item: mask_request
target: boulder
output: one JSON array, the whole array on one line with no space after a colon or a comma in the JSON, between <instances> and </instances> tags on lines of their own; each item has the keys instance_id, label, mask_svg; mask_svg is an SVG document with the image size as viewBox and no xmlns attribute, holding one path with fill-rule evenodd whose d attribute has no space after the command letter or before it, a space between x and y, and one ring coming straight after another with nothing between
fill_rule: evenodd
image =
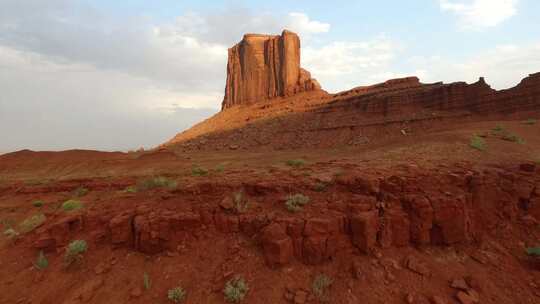
<instances>
[{"instance_id":1,"label":"boulder","mask_svg":"<svg viewBox=\"0 0 540 304\"><path fill-rule=\"evenodd\" d=\"M263 229L261 238L264 255L267 265L271 267L278 267L287 264L293 256L293 246L292 241L286 233L285 227L277 223L273 223Z\"/></svg>"}]
</instances>

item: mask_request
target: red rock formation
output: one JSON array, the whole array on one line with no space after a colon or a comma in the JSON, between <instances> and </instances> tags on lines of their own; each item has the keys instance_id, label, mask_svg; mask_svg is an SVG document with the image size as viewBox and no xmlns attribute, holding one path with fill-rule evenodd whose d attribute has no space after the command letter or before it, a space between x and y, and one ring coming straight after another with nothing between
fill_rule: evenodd
<instances>
[{"instance_id":1,"label":"red rock formation","mask_svg":"<svg viewBox=\"0 0 540 304\"><path fill-rule=\"evenodd\" d=\"M224 99L222 105L222 109L241 104L248 104L262 101L281 96L289 96L299 92L314 90L319 90L320 86L316 80L312 79L310 73L300 67L300 41L298 36L290 31L284 30L281 36L253 34L246 34L240 43L229 49L228 55L227 80Z\"/></svg>"},{"instance_id":2,"label":"red rock formation","mask_svg":"<svg viewBox=\"0 0 540 304\"><path fill-rule=\"evenodd\" d=\"M178 211L155 208L147 204L140 204L129 210L106 212L99 210L85 210L56 219L39 228L33 236L33 247L49 251L59 250L75 237L85 233L89 234L88 241L96 243L110 243L114 246L129 247L148 254L172 250L194 238L217 237L212 231L229 234L243 234L254 240L259 240L262 252L268 265L272 267L284 266L296 258L306 264L321 264L335 257L338 252L356 247L359 251L368 253L374 249L392 247L466 244L481 240L485 234L489 235L502 220L513 222L519 219L534 222L540 215L540 171L535 164L526 164L502 170L498 168L475 172L468 170L448 172L411 169L397 175L367 175L359 171L353 171L339 178L332 191L343 194L347 199L332 201L333 211L306 212L301 215L285 215L268 210L264 213L259 210L240 215L207 206L201 206L189 211ZM218 205L226 191L227 187L204 188L214 198L214 206ZM412 260L407 264L411 269L422 269ZM258 197L275 197L274 193L258 193ZM247 188L258 188L258 184L246 183ZM281 187L279 182L274 190L278 192ZM349 204L358 208L346 208ZM282 181L289 186L291 181ZM198 189L192 195L199 195Z\"/></svg>"},{"instance_id":3,"label":"red rock formation","mask_svg":"<svg viewBox=\"0 0 540 304\"><path fill-rule=\"evenodd\" d=\"M414 133L436 125L430 123L436 120L468 121L472 118L485 119L523 119L530 117L530 113L540 111L540 73L530 75L513 88L498 91L493 89L481 78L476 83L468 84L464 82L423 84L415 77L390 80L383 83L367 87L360 87L331 96L297 95L287 100L287 104L276 102L262 108L251 107L230 113L229 111L222 112L189 130L179 134L164 146L175 146L185 150L204 150L229 149L233 143L235 149L247 149L264 146L282 149L304 147L331 147L347 145L362 145L377 141L382 138L381 134L396 134L400 137L405 124Z\"/></svg>"}]
</instances>

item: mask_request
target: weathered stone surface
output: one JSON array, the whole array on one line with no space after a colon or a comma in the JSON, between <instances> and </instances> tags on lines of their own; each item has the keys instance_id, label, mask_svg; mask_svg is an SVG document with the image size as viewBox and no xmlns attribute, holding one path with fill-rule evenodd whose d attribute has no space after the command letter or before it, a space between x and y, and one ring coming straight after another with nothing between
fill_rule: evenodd
<instances>
[{"instance_id":1,"label":"weathered stone surface","mask_svg":"<svg viewBox=\"0 0 540 304\"><path fill-rule=\"evenodd\" d=\"M116 216L110 220L109 224L109 228L111 231L111 240L113 244L125 244L131 242L132 238L131 223L133 215L132 213L124 213Z\"/></svg>"},{"instance_id":2,"label":"weathered stone surface","mask_svg":"<svg viewBox=\"0 0 540 304\"><path fill-rule=\"evenodd\" d=\"M408 214L409 214L410 224L411 241L416 244L421 245L429 245L431 242L431 231L433 224L433 209L429 200L423 196L412 195L406 197L404 200L404 206Z\"/></svg>"},{"instance_id":3,"label":"weathered stone surface","mask_svg":"<svg viewBox=\"0 0 540 304\"><path fill-rule=\"evenodd\" d=\"M363 252L367 253L375 246L377 237L378 225L378 217L376 211L371 212L365 212L361 213L351 216L350 220L350 224L352 236L352 240L353 244Z\"/></svg>"},{"instance_id":4,"label":"weathered stone surface","mask_svg":"<svg viewBox=\"0 0 540 304\"><path fill-rule=\"evenodd\" d=\"M284 227L277 223L273 223L263 229L262 234L262 244L265 257L267 265L271 267L281 266L286 264L290 261L293 256L293 246L292 241L285 231L285 227Z\"/></svg>"},{"instance_id":5,"label":"weathered stone surface","mask_svg":"<svg viewBox=\"0 0 540 304\"><path fill-rule=\"evenodd\" d=\"M227 80L224 99L222 105L222 109L226 109L236 105L256 103L281 96L289 96L302 91L320 90L320 86L316 80L312 79L310 73L300 67L300 39L295 33L284 30L281 36L277 35L246 34L240 43L229 49L227 71Z\"/></svg>"}]
</instances>

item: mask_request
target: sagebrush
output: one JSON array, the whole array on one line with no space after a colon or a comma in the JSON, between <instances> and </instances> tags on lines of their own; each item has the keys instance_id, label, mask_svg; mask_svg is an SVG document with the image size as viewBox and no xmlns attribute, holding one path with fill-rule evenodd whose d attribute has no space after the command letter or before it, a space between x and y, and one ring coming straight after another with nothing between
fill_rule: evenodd
<instances>
[{"instance_id":1,"label":"sagebrush","mask_svg":"<svg viewBox=\"0 0 540 304\"><path fill-rule=\"evenodd\" d=\"M287 197L287 199L285 203L285 205L288 211L293 212L298 212L302 210L305 205L309 203L310 199L310 198L302 194L295 194Z\"/></svg>"},{"instance_id":2,"label":"sagebrush","mask_svg":"<svg viewBox=\"0 0 540 304\"><path fill-rule=\"evenodd\" d=\"M65 211L72 211L81 209L85 206L84 205L81 201L78 200L72 199L67 201L66 201L62 204L61 208Z\"/></svg>"},{"instance_id":3,"label":"sagebrush","mask_svg":"<svg viewBox=\"0 0 540 304\"><path fill-rule=\"evenodd\" d=\"M152 177L144 179L138 181L136 188L137 191L144 191L159 188L175 189L177 186L177 182L173 180L171 180L163 176L159 176L155 177Z\"/></svg>"},{"instance_id":4,"label":"sagebrush","mask_svg":"<svg viewBox=\"0 0 540 304\"><path fill-rule=\"evenodd\" d=\"M225 300L232 303L238 303L242 301L245 297L249 289L248 285L242 277L237 277L232 279L227 282L224 288L224 292Z\"/></svg>"},{"instance_id":5,"label":"sagebrush","mask_svg":"<svg viewBox=\"0 0 540 304\"><path fill-rule=\"evenodd\" d=\"M470 142L470 147L480 151L485 151L486 147L485 140L479 136L477 135L473 135Z\"/></svg>"},{"instance_id":6,"label":"sagebrush","mask_svg":"<svg viewBox=\"0 0 540 304\"><path fill-rule=\"evenodd\" d=\"M184 289L178 286L172 289L168 290L168 299L173 302L175 303L179 303L183 301L185 299L186 293Z\"/></svg>"},{"instance_id":7,"label":"sagebrush","mask_svg":"<svg viewBox=\"0 0 540 304\"><path fill-rule=\"evenodd\" d=\"M66 266L69 266L76 262L80 262L83 258L83 254L87 251L87 244L85 240L75 240L70 243L66 249L66 251L64 257L64 261Z\"/></svg>"},{"instance_id":8,"label":"sagebrush","mask_svg":"<svg viewBox=\"0 0 540 304\"><path fill-rule=\"evenodd\" d=\"M333 283L333 280L328 276L324 274L320 274L315 277L312 284L312 291L313 293L321 302L325 302L329 301L329 289Z\"/></svg>"},{"instance_id":9,"label":"sagebrush","mask_svg":"<svg viewBox=\"0 0 540 304\"><path fill-rule=\"evenodd\" d=\"M47 268L49 264L49 263L43 252L44 251L40 251L37 258L35 263L35 267L40 270L43 270Z\"/></svg>"},{"instance_id":10,"label":"sagebrush","mask_svg":"<svg viewBox=\"0 0 540 304\"><path fill-rule=\"evenodd\" d=\"M46 216L42 214L36 214L26 219L22 222L19 224L20 230L23 233L27 233L32 231L36 228L42 225L46 220Z\"/></svg>"}]
</instances>

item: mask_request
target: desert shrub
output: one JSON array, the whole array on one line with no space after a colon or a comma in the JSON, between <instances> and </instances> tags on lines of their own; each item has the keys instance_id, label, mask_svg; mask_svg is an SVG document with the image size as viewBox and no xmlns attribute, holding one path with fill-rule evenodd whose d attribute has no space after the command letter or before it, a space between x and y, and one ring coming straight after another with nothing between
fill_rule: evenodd
<instances>
[{"instance_id":1,"label":"desert shrub","mask_svg":"<svg viewBox=\"0 0 540 304\"><path fill-rule=\"evenodd\" d=\"M198 166L194 166L191 171L192 175L195 176L204 176L208 175L208 170L202 167Z\"/></svg>"},{"instance_id":2,"label":"desert shrub","mask_svg":"<svg viewBox=\"0 0 540 304\"><path fill-rule=\"evenodd\" d=\"M49 264L47 259L44 254L43 251L40 251L37 258L35 263L35 267L40 270L46 269L47 268Z\"/></svg>"},{"instance_id":3,"label":"desert shrub","mask_svg":"<svg viewBox=\"0 0 540 304\"><path fill-rule=\"evenodd\" d=\"M43 206L44 204L44 202L40 200L35 200L37 201L33 201L32 204L34 207L38 207L38 208Z\"/></svg>"},{"instance_id":4,"label":"desert shrub","mask_svg":"<svg viewBox=\"0 0 540 304\"><path fill-rule=\"evenodd\" d=\"M521 144L524 144L525 142L523 139L499 125L493 129L493 134L496 135L500 136L503 140L514 142ZM535 121L531 121L533 122L529 124L533 124L537 122Z\"/></svg>"},{"instance_id":5,"label":"desert shrub","mask_svg":"<svg viewBox=\"0 0 540 304\"><path fill-rule=\"evenodd\" d=\"M328 276L324 274L320 274L315 277L312 284L312 291L315 296L322 302L327 302L329 299L329 289L333 283L333 280Z\"/></svg>"},{"instance_id":6,"label":"desert shrub","mask_svg":"<svg viewBox=\"0 0 540 304\"><path fill-rule=\"evenodd\" d=\"M496 127L492 129L493 133L496 133L505 132L506 130L503 126L499 125L496 126Z\"/></svg>"},{"instance_id":7,"label":"desert shrub","mask_svg":"<svg viewBox=\"0 0 540 304\"><path fill-rule=\"evenodd\" d=\"M303 206L310 202L310 198L302 194L295 194L287 197L287 199L285 203L285 205L288 211L293 212L297 212L302 210Z\"/></svg>"},{"instance_id":8,"label":"desert shrub","mask_svg":"<svg viewBox=\"0 0 540 304\"><path fill-rule=\"evenodd\" d=\"M302 159L290 159L292 160L287 160L286 163L288 166L296 168L299 168L305 165L306 163L306 161Z\"/></svg>"},{"instance_id":9,"label":"desert shrub","mask_svg":"<svg viewBox=\"0 0 540 304\"><path fill-rule=\"evenodd\" d=\"M313 188L313 190L317 191L318 192L323 192L327 189L328 185L328 184L322 182L318 182L318 184L317 182Z\"/></svg>"},{"instance_id":10,"label":"desert shrub","mask_svg":"<svg viewBox=\"0 0 540 304\"><path fill-rule=\"evenodd\" d=\"M75 262L81 261L83 257L83 255L87 250L87 245L86 241L82 240L75 240L70 243L66 249L66 251L64 257L64 261L67 267L68 266L69 266Z\"/></svg>"},{"instance_id":11,"label":"desert shrub","mask_svg":"<svg viewBox=\"0 0 540 304\"><path fill-rule=\"evenodd\" d=\"M529 118L531 119L528 119L524 121L523 120L523 124L528 125L534 125L538 122L537 121L536 119Z\"/></svg>"},{"instance_id":12,"label":"desert shrub","mask_svg":"<svg viewBox=\"0 0 540 304\"><path fill-rule=\"evenodd\" d=\"M536 247L534 248L527 248L526 251L527 255L532 256L540 257L540 247Z\"/></svg>"},{"instance_id":13,"label":"desert shrub","mask_svg":"<svg viewBox=\"0 0 540 304\"><path fill-rule=\"evenodd\" d=\"M79 187L72 192L72 195L75 197L82 197L88 194L89 190L87 188L80 186L82 187Z\"/></svg>"},{"instance_id":14,"label":"desert shrub","mask_svg":"<svg viewBox=\"0 0 540 304\"><path fill-rule=\"evenodd\" d=\"M72 199L65 202L61 205L61 208L65 211L72 211L81 209L84 207L83 203L77 200Z\"/></svg>"},{"instance_id":15,"label":"desert shrub","mask_svg":"<svg viewBox=\"0 0 540 304\"><path fill-rule=\"evenodd\" d=\"M20 230L23 233L27 233L32 231L36 228L43 224L46 220L46 216L42 214L38 214L30 217L26 219L22 222L19 224Z\"/></svg>"},{"instance_id":16,"label":"desert shrub","mask_svg":"<svg viewBox=\"0 0 540 304\"><path fill-rule=\"evenodd\" d=\"M216 166L215 171L219 173L223 173L225 169L224 165L222 164L220 164Z\"/></svg>"},{"instance_id":17,"label":"desert shrub","mask_svg":"<svg viewBox=\"0 0 540 304\"><path fill-rule=\"evenodd\" d=\"M226 283L223 291L226 302L238 303L242 301L246 295L249 290L248 285L242 277L237 277L230 280Z\"/></svg>"},{"instance_id":18,"label":"desert shrub","mask_svg":"<svg viewBox=\"0 0 540 304\"><path fill-rule=\"evenodd\" d=\"M133 186L129 186L124 189L124 192L129 193L136 193L137 191L137 187L132 185Z\"/></svg>"},{"instance_id":19,"label":"desert shrub","mask_svg":"<svg viewBox=\"0 0 540 304\"><path fill-rule=\"evenodd\" d=\"M5 230L4 230L3 234L9 239L14 242L18 238L20 234L14 229L13 228L9 228Z\"/></svg>"},{"instance_id":20,"label":"desert shrub","mask_svg":"<svg viewBox=\"0 0 540 304\"><path fill-rule=\"evenodd\" d=\"M179 287L175 287L175 288L168 290L168 299L173 302L175 303L179 303L183 301L184 300L186 295L186 291L183 288Z\"/></svg>"},{"instance_id":21,"label":"desert shrub","mask_svg":"<svg viewBox=\"0 0 540 304\"><path fill-rule=\"evenodd\" d=\"M143 275L143 285L146 290L149 290L151 287L151 281L148 274L145 272Z\"/></svg>"},{"instance_id":22,"label":"desert shrub","mask_svg":"<svg viewBox=\"0 0 540 304\"><path fill-rule=\"evenodd\" d=\"M233 195L233 199L234 209L237 214L245 213L248 210L249 206L249 202L242 191L238 191Z\"/></svg>"},{"instance_id":23,"label":"desert shrub","mask_svg":"<svg viewBox=\"0 0 540 304\"><path fill-rule=\"evenodd\" d=\"M470 142L470 147L480 151L485 151L486 148L485 141L484 139L477 135L473 135Z\"/></svg>"},{"instance_id":24,"label":"desert shrub","mask_svg":"<svg viewBox=\"0 0 540 304\"><path fill-rule=\"evenodd\" d=\"M523 139L516 135L508 132L509 133L507 133L503 135L503 139L508 141L513 142L520 144L524 144L526 142Z\"/></svg>"},{"instance_id":25,"label":"desert shrub","mask_svg":"<svg viewBox=\"0 0 540 304\"><path fill-rule=\"evenodd\" d=\"M141 180L137 183L137 185L136 189L142 191L150 190L158 188L162 188L175 189L177 186L177 182L162 176L157 176L159 177L153 177Z\"/></svg>"}]
</instances>

